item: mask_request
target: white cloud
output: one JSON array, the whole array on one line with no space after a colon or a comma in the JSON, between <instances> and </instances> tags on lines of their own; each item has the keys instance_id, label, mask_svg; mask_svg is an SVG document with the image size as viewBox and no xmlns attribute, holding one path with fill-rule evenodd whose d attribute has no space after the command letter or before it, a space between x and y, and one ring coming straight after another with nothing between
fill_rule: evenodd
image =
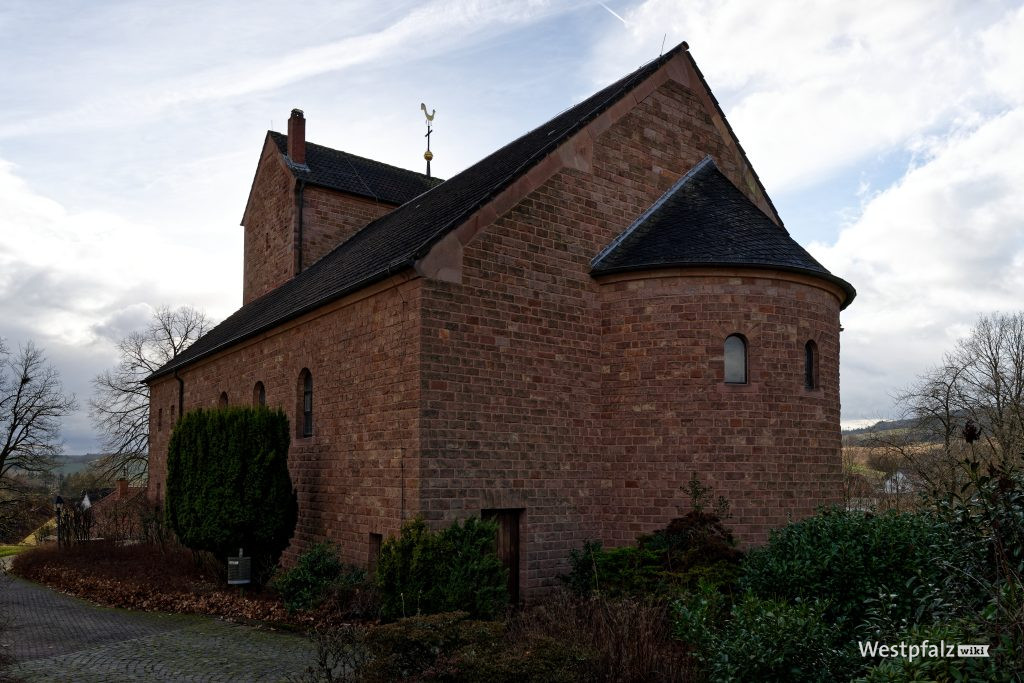
<instances>
[{"instance_id":1,"label":"white cloud","mask_svg":"<svg viewBox=\"0 0 1024 683\"><path fill-rule=\"evenodd\" d=\"M229 99L273 90L320 75L369 64L377 68L412 63L456 50L504 31L549 19L574 7L570 2L528 1L435 0L415 7L384 28L346 36L320 45L304 46L302 40L276 42L270 38L289 34L279 26L266 26L268 54L240 59L230 50L217 55L221 63L189 74L161 79L127 90L109 89L100 96L76 103L72 108L39 116L23 116L14 122L0 125L0 139L36 133L95 127L119 127L126 120L137 122L172 108L214 100ZM373 8L363 6L352 11L373 12Z\"/></svg>"},{"instance_id":2,"label":"white cloud","mask_svg":"<svg viewBox=\"0 0 1024 683\"><path fill-rule=\"evenodd\" d=\"M1024 100L1024 9L991 2L866 0L857 4L802 1L765 6L752 0L487 2L475 0L377 5L316 0L304 3L302 38L291 35L294 7L256 0L246 4L194 2L186 11L118 2L54 9L42 3L0 9L0 51L8 67L0 91L7 113L0 130L0 160L0 311L11 340L34 337L68 368L69 383L81 397L89 396L88 378L113 361L111 341L136 326L156 304L194 304L220 319L240 301L242 213L263 132L274 119L279 130L292 105L307 109L309 139L406 167L420 168L423 132L419 101L437 108L434 171L446 176L657 55L666 33L666 49L686 38L771 194L821 188L828 177L845 172L855 180L843 206L821 205L844 229L837 243L812 247L829 268L854 283L862 294L844 316L844 418L884 415L885 394L905 383L969 327L977 310L1017 308L1024 262L1014 187L1022 187L1019 108ZM886 169L884 182L863 168L888 155L911 159L906 169Z\"/></svg>"},{"instance_id":3,"label":"white cloud","mask_svg":"<svg viewBox=\"0 0 1024 683\"><path fill-rule=\"evenodd\" d=\"M62 377L67 390L79 396L81 409L65 421L64 434L72 453L96 448L86 412L92 377L117 361L113 345L130 330L141 328L156 305L205 302L215 317L227 314L236 304L240 281L234 269L225 269L220 262L219 250L204 250L202 242L185 242L173 225L131 220L105 210L74 211L32 188L16 174L13 164L0 160L0 212L3 216L3 238L0 242L0 309L4 323L0 331L12 346L31 340L42 346Z\"/></svg>"},{"instance_id":4,"label":"white cloud","mask_svg":"<svg viewBox=\"0 0 1024 683\"><path fill-rule=\"evenodd\" d=\"M847 201L821 216L822 235L839 234L834 244L816 243L809 248L831 270L856 285L860 296L843 315L843 418L870 418L892 410L891 396L934 362L986 311L1021 309L1024 275L1024 111L1024 7L1020 3L914 0L895 3L883 0L848 3L792 2L766 6L753 0L697 1L647 0L627 9L617 8L629 24L609 31L592 56L592 70L600 81L652 58L666 31L671 45L686 39L770 193L809 196L840 174L850 179ZM886 157L885 183L862 173Z\"/></svg>"},{"instance_id":5,"label":"white cloud","mask_svg":"<svg viewBox=\"0 0 1024 683\"><path fill-rule=\"evenodd\" d=\"M1024 112L1023 106L990 119L973 130L958 133L940 145L933 144L931 159L909 170L897 183L869 200L859 218L844 229L834 245L812 244L809 249L828 267L856 284L859 296L844 315L844 414L873 414L889 392L909 383L917 373L938 362L942 352L964 333L981 312L1020 310L1024 288L1024 185ZM870 376L860 369L872 368Z\"/></svg>"},{"instance_id":6,"label":"white cloud","mask_svg":"<svg viewBox=\"0 0 1024 683\"><path fill-rule=\"evenodd\" d=\"M1001 106L999 100L1021 96L1022 12L991 3L869 0L853 3L794 2L773 4L770 8L755 0L700 1L648 0L624 12L628 30L611 31L594 52L595 71L602 80L656 56L661 39L667 32L670 45L685 39L728 114L729 120L771 192L818 184L823 177L931 131L939 130L976 110L990 111Z\"/></svg>"}]
</instances>

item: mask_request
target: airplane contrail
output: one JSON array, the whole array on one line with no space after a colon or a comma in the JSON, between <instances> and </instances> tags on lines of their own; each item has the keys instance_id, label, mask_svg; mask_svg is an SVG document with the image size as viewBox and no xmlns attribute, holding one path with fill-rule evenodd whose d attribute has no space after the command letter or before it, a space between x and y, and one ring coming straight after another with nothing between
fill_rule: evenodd
<instances>
[{"instance_id":1,"label":"airplane contrail","mask_svg":"<svg viewBox=\"0 0 1024 683\"><path fill-rule=\"evenodd\" d=\"M628 22L622 17L602 2L598 1L597 3L612 15L619 20L626 26L628 26Z\"/></svg>"}]
</instances>

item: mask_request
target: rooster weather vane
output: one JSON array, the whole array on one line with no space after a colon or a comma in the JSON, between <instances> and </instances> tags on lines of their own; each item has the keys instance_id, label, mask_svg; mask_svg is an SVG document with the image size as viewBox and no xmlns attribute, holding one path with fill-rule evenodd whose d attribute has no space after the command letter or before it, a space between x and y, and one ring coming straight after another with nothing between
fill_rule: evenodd
<instances>
[{"instance_id":1,"label":"rooster weather vane","mask_svg":"<svg viewBox=\"0 0 1024 683\"><path fill-rule=\"evenodd\" d=\"M426 118L426 123L427 131L425 136L427 140L427 149L424 154L424 158L426 161L426 173L427 177L431 177L430 165L433 155L430 149L430 136L432 132L432 122L436 113L436 108L429 113L428 114L426 104L421 102L421 108Z\"/></svg>"}]
</instances>

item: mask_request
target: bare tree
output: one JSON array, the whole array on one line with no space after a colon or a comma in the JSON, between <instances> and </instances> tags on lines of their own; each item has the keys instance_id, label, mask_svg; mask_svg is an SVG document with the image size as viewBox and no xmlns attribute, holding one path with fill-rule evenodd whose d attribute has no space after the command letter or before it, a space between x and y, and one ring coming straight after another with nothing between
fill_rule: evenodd
<instances>
[{"instance_id":1,"label":"bare tree","mask_svg":"<svg viewBox=\"0 0 1024 683\"><path fill-rule=\"evenodd\" d=\"M969 334L958 342L952 351L946 354L941 364L921 376L913 386L896 397L905 417L913 421L913 429L883 433L871 440L870 445L875 452L898 463L929 488L956 493L965 482L965 472L957 465L967 455L963 441L959 436L966 421L971 420L982 428L983 440L971 451L978 459L996 461L1011 467L1020 467L1024 451L1024 311L1013 314L982 315Z\"/></svg>"},{"instance_id":2,"label":"bare tree","mask_svg":"<svg viewBox=\"0 0 1024 683\"><path fill-rule=\"evenodd\" d=\"M55 464L54 458L63 450L60 438L61 419L78 408L74 396L65 394L57 371L46 363L43 351L30 342L21 347L13 357L0 340L0 527L6 518L4 510L16 506L28 489L25 478L49 472Z\"/></svg>"},{"instance_id":3,"label":"bare tree","mask_svg":"<svg viewBox=\"0 0 1024 683\"><path fill-rule=\"evenodd\" d=\"M158 309L146 329L131 333L118 344L120 359L117 366L98 375L93 381L95 393L90 402L90 413L95 427L103 436L103 445L107 455L95 464L100 472L110 476L117 475L140 479L146 475L148 461L149 413L149 390L143 380L186 349L210 327L210 321L203 313L187 306L172 309L166 306Z\"/></svg>"}]
</instances>

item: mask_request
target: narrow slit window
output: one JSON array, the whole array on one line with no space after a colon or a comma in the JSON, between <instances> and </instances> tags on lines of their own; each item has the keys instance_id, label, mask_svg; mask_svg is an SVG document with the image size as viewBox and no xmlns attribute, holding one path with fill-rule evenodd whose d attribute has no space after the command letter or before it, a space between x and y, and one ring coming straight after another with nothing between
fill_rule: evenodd
<instances>
[{"instance_id":1,"label":"narrow slit window","mask_svg":"<svg viewBox=\"0 0 1024 683\"><path fill-rule=\"evenodd\" d=\"M745 339L736 333L726 338L724 346L724 381L728 384L747 384L747 345Z\"/></svg>"},{"instance_id":2,"label":"narrow slit window","mask_svg":"<svg viewBox=\"0 0 1024 683\"><path fill-rule=\"evenodd\" d=\"M376 533L369 533L368 554L367 571L370 576L375 575L378 562L381 552L383 538L382 534Z\"/></svg>"},{"instance_id":3,"label":"narrow slit window","mask_svg":"<svg viewBox=\"0 0 1024 683\"><path fill-rule=\"evenodd\" d=\"M818 352L816 344L813 340L809 340L805 345L804 384L806 389L814 389L818 387Z\"/></svg>"},{"instance_id":4,"label":"narrow slit window","mask_svg":"<svg viewBox=\"0 0 1024 683\"><path fill-rule=\"evenodd\" d=\"M311 374L308 369L304 369L301 375L301 384L302 436L307 437L312 436L313 432L313 382Z\"/></svg>"},{"instance_id":5,"label":"narrow slit window","mask_svg":"<svg viewBox=\"0 0 1024 683\"><path fill-rule=\"evenodd\" d=\"M254 404L260 406L266 406L266 392L264 384L261 382L257 382L254 388Z\"/></svg>"},{"instance_id":6,"label":"narrow slit window","mask_svg":"<svg viewBox=\"0 0 1024 683\"><path fill-rule=\"evenodd\" d=\"M229 403L228 396L226 392L222 392L218 401L219 407L227 407Z\"/></svg>"}]
</instances>

